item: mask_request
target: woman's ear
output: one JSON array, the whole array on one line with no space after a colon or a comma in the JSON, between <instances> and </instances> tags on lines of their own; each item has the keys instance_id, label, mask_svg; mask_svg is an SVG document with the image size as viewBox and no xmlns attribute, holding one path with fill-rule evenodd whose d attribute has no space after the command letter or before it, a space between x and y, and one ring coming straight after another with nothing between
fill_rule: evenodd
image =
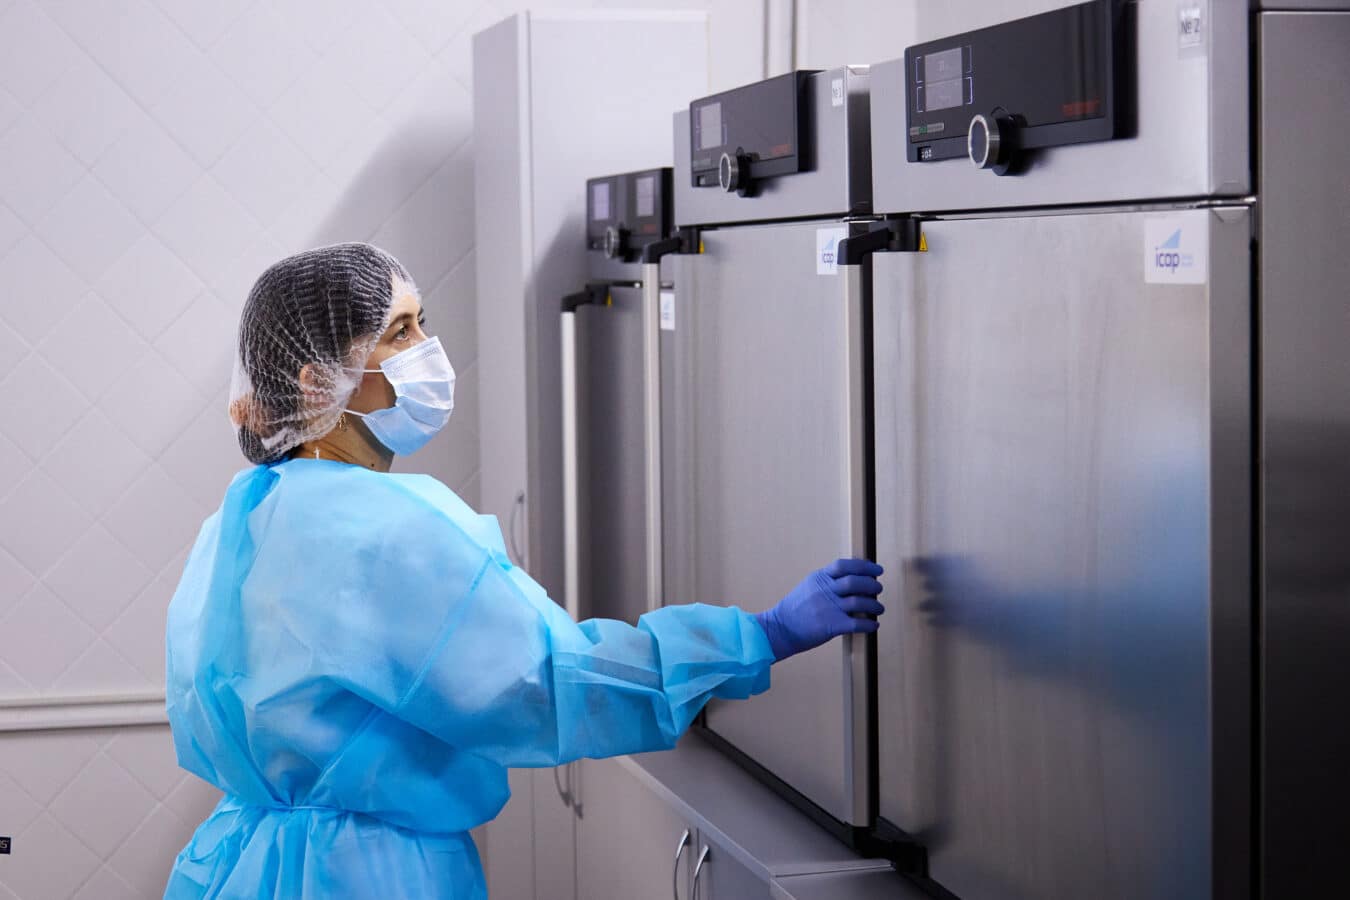
<instances>
[{"instance_id":1,"label":"woman's ear","mask_svg":"<svg viewBox=\"0 0 1350 900\"><path fill-rule=\"evenodd\" d=\"M302 390L307 394L317 393L321 388L317 375L312 364L306 364L300 369L299 376L299 383Z\"/></svg>"}]
</instances>

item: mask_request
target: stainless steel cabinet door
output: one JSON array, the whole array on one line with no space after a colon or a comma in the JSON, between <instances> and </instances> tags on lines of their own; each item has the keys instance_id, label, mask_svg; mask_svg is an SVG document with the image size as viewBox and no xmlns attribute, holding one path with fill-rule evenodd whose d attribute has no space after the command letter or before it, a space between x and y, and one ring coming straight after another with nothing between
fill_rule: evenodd
<instances>
[{"instance_id":1,"label":"stainless steel cabinet door","mask_svg":"<svg viewBox=\"0 0 1350 900\"><path fill-rule=\"evenodd\" d=\"M770 882L757 876L707 833L699 832L699 855L695 857L696 878L689 900L769 900L771 893Z\"/></svg>"},{"instance_id":2,"label":"stainless steel cabinet door","mask_svg":"<svg viewBox=\"0 0 1350 900\"><path fill-rule=\"evenodd\" d=\"M667 602L700 602L736 605L753 612L769 608L813 568L866 547L852 516L864 486L849 469L850 437L862 426L849 415L849 391L861 374L861 347L851 346L851 328L862 315L860 297L850 310L840 275L817 275L817 223L724 229L705 233L703 255L676 258L677 303L674 407L666 419L673 427L673 457L665 465L673 485L667 530ZM864 823L854 794L855 752L867 743L853 731L866 723L850 719L850 642L840 641L774 666L772 690L748 701L709 706L708 726L840 820Z\"/></svg>"},{"instance_id":3,"label":"stainless steel cabinet door","mask_svg":"<svg viewBox=\"0 0 1350 900\"><path fill-rule=\"evenodd\" d=\"M633 624L646 609L646 527L641 289L634 287L613 287L609 306L581 306L577 312L577 346L579 502L578 508L579 594L581 616L619 619Z\"/></svg>"},{"instance_id":4,"label":"stainless steel cabinet door","mask_svg":"<svg viewBox=\"0 0 1350 900\"><path fill-rule=\"evenodd\" d=\"M1247 814L1250 672L1250 216L1241 208L1002 218L924 223L928 252L874 257L878 551L887 572L889 611L879 632L880 814L927 843L933 877L961 897L1122 900L1242 895L1212 872L1212 858L1243 871L1251 852ZM1197 283L1154 283L1146 273L1155 244L1179 243Z\"/></svg>"},{"instance_id":5,"label":"stainless steel cabinet door","mask_svg":"<svg viewBox=\"0 0 1350 900\"><path fill-rule=\"evenodd\" d=\"M534 859L533 801L534 772L526 769L511 769L508 774L511 797L501 813L486 825L483 852L486 879L490 896L509 898L513 900L532 900L535 896Z\"/></svg>"},{"instance_id":6,"label":"stainless steel cabinet door","mask_svg":"<svg viewBox=\"0 0 1350 900\"><path fill-rule=\"evenodd\" d=\"M576 847L575 822L571 794L576 764L554 768L526 770L533 775L534 897L538 900L571 900L575 897Z\"/></svg>"},{"instance_id":7,"label":"stainless steel cabinet door","mask_svg":"<svg viewBox=\"0 0 1350 900\"><path fill-rule=\"evenodd\" d=\"M577 822L577 897L587 900L689 900L691 861L697 851L696 836L679 815L616 760L581 760L577 790L581 808ZM688 831L688 839L681 847L681 839ZM678 868L678 894L675 888Z\"/></svg>"}]
</instances>

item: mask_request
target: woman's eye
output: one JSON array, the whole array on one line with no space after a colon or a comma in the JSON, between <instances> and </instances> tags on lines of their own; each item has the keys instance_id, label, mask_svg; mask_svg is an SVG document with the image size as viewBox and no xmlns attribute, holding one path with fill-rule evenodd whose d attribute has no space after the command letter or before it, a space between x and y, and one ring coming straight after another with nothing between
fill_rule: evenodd
<instances>
[{"instance_id":1,"label":"woman's eye","mask_svg":"<svg viewBox=\"0 0 1350 900\"><path fill-rule=\"evenodd\" d=\"M406 325L399 329L399 330L396 334L395 339L399 341L407 340L408 334L408 329Z\"/></svg>"}]
</instances>

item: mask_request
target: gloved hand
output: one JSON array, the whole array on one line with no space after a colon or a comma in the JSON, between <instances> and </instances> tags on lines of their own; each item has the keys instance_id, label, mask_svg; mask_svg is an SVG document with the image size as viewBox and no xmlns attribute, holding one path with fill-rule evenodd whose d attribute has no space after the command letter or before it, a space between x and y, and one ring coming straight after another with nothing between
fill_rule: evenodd
<instances>
[{"instance_id":1,"label":"gloved hand","mask_svg":"<svg viewBox=\"0 0 1350 900\"><path fill-rule=\"evenodd\" d=\"M840 634L875 632L879 626L874 618L854 618L853 614L876 616L884 613L884 607L876 598L883 589L877 578L884 572L881 565L862 559L840 559L830 565L812 573L775 606L755 616L768 638L777 661L817 646Z\"/></svg>"}]
</instances>

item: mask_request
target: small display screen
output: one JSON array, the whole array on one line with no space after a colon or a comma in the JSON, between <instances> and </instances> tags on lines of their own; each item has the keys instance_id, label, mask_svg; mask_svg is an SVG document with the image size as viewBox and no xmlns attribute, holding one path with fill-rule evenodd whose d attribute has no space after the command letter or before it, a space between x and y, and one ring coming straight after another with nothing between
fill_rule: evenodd
<instances>
[{"instance_id":1,"label":"small display screen","mask_svg":"<svg viewBox=\"0 0 1350 900\"><path fill-rule=\"evenodd\" d=\"M698 109L698 120L700 137L698 150L707 150L722 146L722 117L721 102L708 104Z\"/></svg>"},{"instance_id":2,"label":"small display screen","mask_svg":"<svg viewBox=\"0 0 1350 900\"><path fill-rule=\"evenodd\" d=\"M929 83L923 87L923 111L934 111L943 110L962 105L965 100L965 79L958 79Z\"/></svg>"},{"instance_id":3,"label":"small display screen","mask_svg":"<svg viewBox=\"0 0 1350 900\"><path fill-rule=\"evenodd\" d=\"M650 217L655 214L655 176L643 176L636 179L635 184L635 208L636 216L640 218Z\"/></svg>"},{"instance_id":4,"label":"small display screen","mask_svg":"<svg viewBox=\"0 0 1350 900\"><path fill-rule=\"evenodd\" d=\"M925 55L923 59L924 81L930 83L957 80L963 75L963 60L961 46L951 49Z\"/></svg>"},{"instance_id":5,"label":"small display screen","mask_svg":"<svg viewBox=\"0 0 1350 900\"><path fill-rule=\"evenodd\" d=\"M610 219L610 184L606 182L598 182L591 186L592 221L602 221Z\"/></svg>"}]
</instances>

